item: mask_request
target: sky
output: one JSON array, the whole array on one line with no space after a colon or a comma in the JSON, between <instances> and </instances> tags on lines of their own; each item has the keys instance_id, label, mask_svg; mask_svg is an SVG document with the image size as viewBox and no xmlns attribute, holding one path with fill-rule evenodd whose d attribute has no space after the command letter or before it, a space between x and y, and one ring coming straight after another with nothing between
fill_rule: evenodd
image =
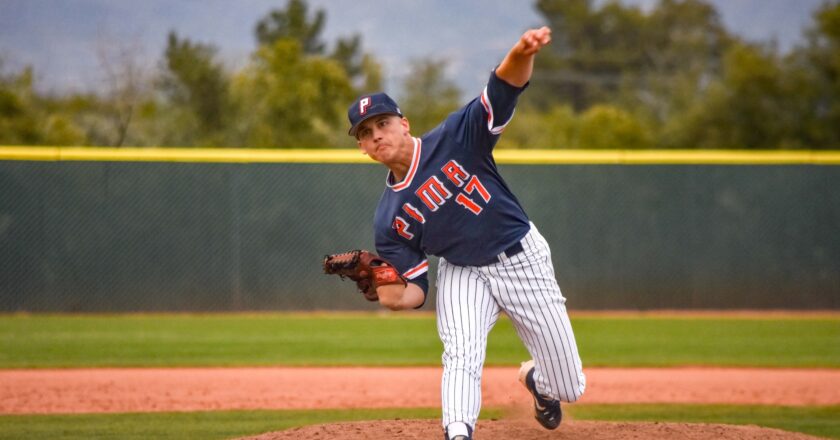
<instances>
[{"instance_id":1,"label":"sky","mask_svg":"<svg viewBox=\"0 0 840 440\"><path fill-rule=\"evenodd\" d=\"M217 47L221 57L230 69L242 67L255 47L253 26L271 10L284 7L286 0L0 0L0 55L2 72L16 71L28 64L34 68L38 90L61 93L90 91L101 87L105 79L103 59L116 59L118 53L127 53L147 75L154 75L158 68L168 32L174 30L182 37ZM480 90L488 74L524 30L544 24L529 0L309 0L310 10L323 8L328 16L322 39L330 43L338 37L361 33L364 50L374 53L384 66L387 92L393 93L407 74L412 59L431 57L448 60L448 74L463 91ZM708 0L717 7L726 27L751 41L775 39L783 51L800 42L803 28L810 23L811 14L824 0ZM651 8L657 0L621 0L645 8Z\"/></svg>"}]
</instances>

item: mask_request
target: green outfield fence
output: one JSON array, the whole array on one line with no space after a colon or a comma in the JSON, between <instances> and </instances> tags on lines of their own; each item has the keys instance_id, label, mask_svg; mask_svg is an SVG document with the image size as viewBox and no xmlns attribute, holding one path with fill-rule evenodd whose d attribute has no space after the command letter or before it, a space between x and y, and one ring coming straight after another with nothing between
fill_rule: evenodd
<instances>
[{"instance_id":1,"label":"green outfield fence","mask_svg":"<svg viewBox=\"0 0 840 440\"><path fill-rule=\"evenodd\" d=\"M281 150L105 149L32 147L0 147L0 311L60 312L375 309L352 292L352 284L321 274L320 261L325 253L372 246L372 213L384 187L385 169L354 150ZM520 151L497 151L500 170L552 247L559 282L573 309L840 309L840 152L718 151Z\"/></svg>"}]
</instances>

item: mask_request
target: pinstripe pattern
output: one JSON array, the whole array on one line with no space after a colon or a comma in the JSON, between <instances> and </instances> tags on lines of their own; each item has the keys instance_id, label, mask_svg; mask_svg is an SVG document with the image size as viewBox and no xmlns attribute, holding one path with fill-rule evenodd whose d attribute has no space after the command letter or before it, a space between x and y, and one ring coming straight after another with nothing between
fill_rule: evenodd
<instances>
[{"instance_id":1,"label":"pinstripe pattern","mask_svg":"<svg viewBox=\"0 0 840 440\"><path fill-rule=\"evenodd\" d=\"M575 402L585 390L585 379L575 340L565 306L565 300L556 281L548 245L532 223L531 230L522 241L524 251L510 258L500 256L501 262L483 267L460 267L440 259L437 282L437 324L439 335L444 346L442 391L443 427L458 420L474 427L481 407L481 374L485 357L487 337L502 310L510 317L520 338L526 346L536 364L535 379L538 389L542 394L567 402Z\"/></svg>"}]
</instances>

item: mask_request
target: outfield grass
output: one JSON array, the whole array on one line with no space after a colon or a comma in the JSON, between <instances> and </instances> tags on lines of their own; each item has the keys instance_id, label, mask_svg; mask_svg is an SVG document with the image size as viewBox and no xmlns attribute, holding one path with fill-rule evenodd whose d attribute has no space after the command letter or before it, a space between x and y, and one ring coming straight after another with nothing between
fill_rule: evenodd
<instances>
[{"instance_id":1,"label":"outfield grass","mask_svg":"<svg viewBox=\"0 0 840 440\"><path fill-rule=\"evenodd\" d=\"M395 365L440 365L441 346L436 333L434 317L428 314L273 314L76 316L72 315L0 315L0 368L21 368L135 366ZM633 315L621 317L581 317L572 319L584 366L668 366L691 365L779 367L840 367L840 318L825 317L773 318L702 317L684 318ZM501 319L489 338L487 365L516 365L528 356L507 319Z\"/></svg>"},{"instance_id":2,"label":"outfield grass","mask_svg":"<svg viewBox=\"0 0 840 440\"><path fill-rule=\"evenodd\" d=\"M202 439L226 439L291 428L296 426L343 421L384 419L438 419L439 409L377 409L372 410L266 411L234 411L165 413L0 416L0 439L45 438L71 440L96 439ZM567 417L578 420L642 421L743 424L752 424L831 438L840 439L840 406L824 407L709 406L702 405L566 405ZM505 417L501 410L495 409L483 409L482 419Z\"/></svg>"}]
</instances>

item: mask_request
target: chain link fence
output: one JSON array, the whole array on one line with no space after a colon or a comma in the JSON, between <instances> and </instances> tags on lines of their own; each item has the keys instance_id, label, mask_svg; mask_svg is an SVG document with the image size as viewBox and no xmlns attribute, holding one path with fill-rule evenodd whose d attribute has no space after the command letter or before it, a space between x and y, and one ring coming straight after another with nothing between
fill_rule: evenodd
<instances>
[{"instance_id":1,"label":"chain link fence","mask_svg":"<svg viewBox=\"0 0 840 440\"><path fill-rule=\"evenodd\" d=\"M372 248L372 215L384 186L385 168L377 164L212 163L0 161L0 311L67 312L296 310L376 310L354 292L354 284L321 274L323 254L357 248ZM559 283L572 309L840 309L840 167L804 165L501 165L499 169L551 246ZM431 295L424 309L433 310L434 280Z\"/></svg>"}]
</instances>

